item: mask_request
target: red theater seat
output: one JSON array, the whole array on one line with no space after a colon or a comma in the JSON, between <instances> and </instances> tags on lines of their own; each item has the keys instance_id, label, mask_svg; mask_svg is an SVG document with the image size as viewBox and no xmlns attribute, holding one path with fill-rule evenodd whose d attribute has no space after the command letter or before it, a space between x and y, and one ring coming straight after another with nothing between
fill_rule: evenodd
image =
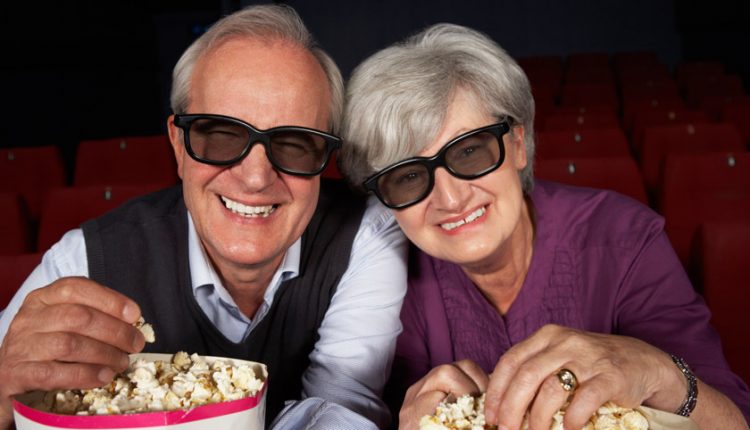
<instances>
[{"instance_id":1,"label":"red theater seat","mask_svg":"<svg viewBox=\"0 0 750 430\"><path fill-rule=\"evenodd\" d=\"M703 78L704 79L709 79L716 76L723 75L725 72L725 67L721 62L715 61L686 61L677 64L676 69L676 78L679 84L681 85L690 80Z\"/></svg>"},{"instance_id":2,"label":"red theater seat","mask_svg":"<svg viewBox=\"0 0 750 430\"><path fill-rule=\"evenodd\" d=\"M706 99L710 99L718 97L722 98L731 97L738 97L744 95L744 90L741 78L737 75L720 75L709 77L697 77L689 79L683 83L686 99L688 106L699 107L705 103Z\"/></svg>"},{"instance_id":3,"label":"red theater seat","mask_svg":"<svg viewBox=\"0 0 750 430\"><path fill-rule=\"evenodd\" d=\"M624 66L616 70L620 83L622 86L634 84L647 84L650 82L656 82L669 81L673 80L670 71L666 65L658 63L652 63L654 64L632 65Z\"/></svg>"},{"instance_id":4,"label":"red theater seat","mask_svg":"<svg viewBox=\"0 0 750 430\"><path fill-rule=\"evenodd\" d=\"M734 125L727 123L704 123L687 124L650 127L645 128L643 148L641 159L641 166L648 193L656 193L661 176L665 157L669 154L688 153L704 153L728 151L743 151L742 138Z\"/></svg>"},{"instance_id":5,"label":"red theater seat","mask_svg":"<svg viewBox=\"0 0 750 430\"><path fill-rule=\"evenodd\" d=\"M633 118L632 135L633 146L638 153L642 151L645 129L651 127L669 125L673 125L710 122L708 115L703 110L691 110L680 108L661 108L636 111Z\"/></svg>"},{"instance_id":6,"label":"red theater seat","mask_svg":"<svg viewBox=\"0 0 750 430\"><path fill-rule=\"evenodd\" d=\"M612 58L614 67L617 70L621 70L626 68L644 66L656 65L660 64L656 52L652 51L624 51L614 53Z\"/></svg>"},{"instance_id":7,"label":"red theater seat","mask_svg":"<svg viewBox=\"0 0 750 430\"><path fill-rule=\"evenodd\" d=\"M41 212L42 203L50 189L64 186L66 182L62 159L58 149L53 146L44 146L40 147L24 147L5 149L0 149L0 192L7 192L20 193L25 201L32 219L37 220Z\"/></svg>"},{"instance_id":8,"label":"red theater seat","mask_svg":"<svg viewBox=\"0 0 750 430\"><path fill-rule=\"evenodd\" d=\"M607 112L589 112L587 109L586 113L549 113L544 119L542 130L547 131L577 131L602 128L615 128L620 127L620 122L615 114Z\"/></svg>"},{"instance_id":9,"label":"red theater seat","mask_svg":"<svg viewBox=\"0 0 750 430\"><path fill-rule=\"evenodd\" d=\"M82 222L100 215L120 205L127 200L160 188L158 184L136 186L130 185L94 186L60 188L51 191L45 203L40 222L37 244L37 250L45 251L61 238L65 232L79 227Z\"/></svg>"},{"instance_id":10,"label":"red theater seat","mask_svg":"<svg viewBox=\"0 0 750 430\"><path fill-rule=\"evenodd\" d=\"M734 99L723 105L721 117L723 121L732 123L738 128L745 144L750 149L750 96L742 96Z\"/></svg>"},{"instance_id":11,"label":"red theater seat","mask_svg":"<svg viewBox=\"0 0 750 430\"><path fill-rule=\"evenodd\" d=\"M126 184L130 185L139 184L160 184L164 186L174 185L178 182L176 162L173 151L167 136L159 135L155 136L124 137L100 140L81 141L77 150L74 182L75 186Z\"/></svg>"},{"instance_id":12,"label":"red theater seat","mask_svg":"<svg viewBox=\"0 0 750 430\"><path fill-rule=\"evenodd\" d=\"M19 254L31 252L31 224L25 204L21 196L16 193L0 192L0 255L6 255Z\"/></svg>"},{"instance_id":13,"label":"red theater seat","mask_svg":"<svg viewBox=\"0 0 750 430\"><path fill-rule=\"evenodd\" d=\"M659 202L659 208L666 220L665 229L677 253L684 265L688 268L690 261L690 251L696 238L696 234L700 225L707 222L729 222L750 220L750 153L740 151L731 153L670 154L666 158Z\"/></svg>"},{"instance_id":14,"label":"red theater seat","mask_svg":"<svg viewBox=\"0 0 750 430\"><path fill-rule=\"evenodd\" d=\"M4 309L31 272L40 262L42 257L42 253L26 253L28 254L10 255L0 255L0 272L2 275L0 278L0 310Z\"/></svg>"},{"instance_id":15,"label":"red theater seat","mask_svg":"<svg viewBox=\"0 0 750 430\"><path fill-rule=\"evenodd\" d=\"M678 109L682 110L686 109L684 101L681 96L674 96L644 97L640 95L635 96L623 93L623 126L626 131L632 132L635 114L642 111L673 109Z\"/></svg>"},{"instance_id":16,"label":"red theater seat","mask_svg":"<svg viewBox=\"0 0 750 430\"><path fill-rule=\"evenodd\" d=\"M561 85L563 77L563 66L562 57L558 56L533 56L531 57L523 57L518 59L518 63L524 71L533 87L540 85L558 87Z\"/></svg>"},{"instance_id":17,"label":"red theater seat","mask_svg":"<svg viewBox=\"0 0 750 430\"><path fill-rule=\"evenodd\" d=\"M724 353L733 371L739 375L746 383L750 383L750 331L744 329L750 300L750 284L748 280L748 269L750 265L750 220L742 223L711 223L702 225L700 235L699 258L704 295L712 314L712 323L721 336Z\"/></svg>"},{"instance_id":18,"label":"red theater seat","mask_svg":"<svg viewBox=\"0 0 750 430\"><path fill-rule=\"evenodd\" d=\"M561 99L560 104L563 106L596 106L600 105L617 106L620 104L615 85L613 83L599 82L583 81L581 82L568 82L561 87Z\"/></svg>"},{"instance_id":19,"label":"red theater seat","mask_svg":"<svg viewBox=\"0 0 750 430\"><path fill-rule=\"evenodd\" d=\"M537 133L537 141L536 154L539 159L591 157L608 157L615 156L630 157L630 149L623 131L619 128L603 128L577 131L541 131Z\"/></svg>"},{"instance_id":20,"label":"red theater seat","mask_svg":"<svg viewBox=\"0 0 750 430\"><path fill-rule=\"evenodd\" d=\"M627 195L645 204L648 202L638 167L633 159L629 157L586 157L588 158L554 159L539 159L535 165L535 176L539 178L579 186L608 189Z\"/></svg>"}]
</instances>

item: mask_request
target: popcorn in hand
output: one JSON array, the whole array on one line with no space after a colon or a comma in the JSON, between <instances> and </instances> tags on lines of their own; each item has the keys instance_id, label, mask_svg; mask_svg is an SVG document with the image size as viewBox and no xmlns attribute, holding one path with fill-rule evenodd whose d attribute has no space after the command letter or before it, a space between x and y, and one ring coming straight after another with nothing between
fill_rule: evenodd
<instances>
[{"instance_id":1,"label":"popcorn in hand","mask_svg":"<svg viewBox=\"0 0 750 430\"><path fill-rule=\"evenodd\" d=\"M437 407L434 415L427 415L421 418L419 425L420 430L489 430L497 427L485 424L484 411L484 394L478 397L467 395L462 396L452 401L443 401ZM582 430L649 430L649 424L646 418L636 410L620 407L611 402L607 402L599 408L586 424ZM563 422L564 410L560 410L553 417L553 421L550 430L564 430ZM528 414L522 426L522 430L528 430Z\"/></svg>"},{"instance_id":2,"label":"popcorn in hand","mask_svg":"<svg viewBox=\"0 0 750 430\"><path fill-rule=\"evenodd\" d=\"M151 324L145 322L144 318L141 316L137 322L132 324L141 331L144 336L146 343L155 343L155 333L153 328Z\"/></svg>"}]
</instances>

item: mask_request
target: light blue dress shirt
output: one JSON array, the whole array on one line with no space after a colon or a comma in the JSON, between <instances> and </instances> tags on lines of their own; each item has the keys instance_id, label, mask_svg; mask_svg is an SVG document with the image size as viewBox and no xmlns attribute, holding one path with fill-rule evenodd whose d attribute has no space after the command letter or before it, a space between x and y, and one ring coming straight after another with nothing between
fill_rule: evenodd
<instances>
[{"instance_id":1,"label":"light blue dress shirt","mask_svg":"<svg viewBox=\"0 0 750 430\"><path fill-rule=\"evenodd\" d=\"M318 332L320 337L310 355L310 364L303 376L302 401L289 402L275 422L275 429L372 429L385 426L389 419L388 410L380 398L392 362L396 338L401 331L399 314L406 287L406 263L407 243L391 213L374 199L370 198L359 229L354 239L348 268L344 273ZM263 303L252 320L242 314L207 258L190 217L189 222L189 259L193 292L202 310L226 337L235 342L243 340L265 316L272 304L275 293L283 281L296 277L299 271L301 239L297 240L288 250L265 293ZM0 317L0 344L12 320L28 293L64 276L89 276L84 238L81 229L69 232L44 255L41 263L26 280Z\"/></svg>"}]
</instances>

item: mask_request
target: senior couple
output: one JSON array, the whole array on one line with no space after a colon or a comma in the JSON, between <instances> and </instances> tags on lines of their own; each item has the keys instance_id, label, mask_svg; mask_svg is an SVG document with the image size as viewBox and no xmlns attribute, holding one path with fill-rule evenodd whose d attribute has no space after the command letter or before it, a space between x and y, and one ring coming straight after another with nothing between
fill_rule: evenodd
<instances>
[{"instance_id":1,"label":"senior couple","mask_svg":"<svg viewBox=\"0 0 750 430\"><path fill-rule=\"evenodd\" d=\"M569 187L533 180L534 104L527 78L517 64L491 39L466 27L438 24L370 57L354 71L345 96L341 74L289 6L251 6L222 19L187 49L174 69L168 130L182 185L137 199L66 234L44 257L0 317L0 429L12 428L12 397L27 391L101 386L127 366L128 354L144 350L143 336L131 324L142 316L156 328L157 341L144 349L156 352L185 351L262 361L270 371L266 426L279 429L336 429L411 428L449 394L486 393L487 421L507 430L517 429L529 410L531 428L548 429L553 415L568 399L565 428L576 429L608 399L628 408L642 405L690 416L702 429L742 429L750 415L750 391L726 364L705 303L694 292L663 231L663 220L645 207L611 192ZM355 189L319 178L333 151L338 151L342 169ZM387 386L396 404L393 418L382 398Z\"/></svg>"}]
</instances>

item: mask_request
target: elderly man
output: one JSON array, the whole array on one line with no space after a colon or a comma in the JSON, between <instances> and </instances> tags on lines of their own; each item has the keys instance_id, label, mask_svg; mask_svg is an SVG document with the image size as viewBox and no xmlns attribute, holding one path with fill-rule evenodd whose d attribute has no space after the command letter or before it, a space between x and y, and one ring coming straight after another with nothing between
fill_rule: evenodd
<instances>
[{"instance_id":1,"label":"elderly man","mask_svg":"<svg viewBox=\"0 0 750 430\"><path fill-rule=\"evenodd\" d=\"M168 120L168 129L183 186L140 198L69 233L46 253L41 264L30 276L0 318L0 429L12 424L11 397L27 391L101 386L127 366L128 355L144 348L144 338L132 325L141 315L155 326L157 341L147 349L158 353L178 350L262 361L270 367L267 424L276 418L276 427L290 428L315 416L319 428L366 428L387 426L388 413L380 397L400 328L398 316L405 289L405 241L391 216L379 206L352 195L340 184L322 182L319 176L340 139L322 130L337 130L342 108L342 78L333 61L316 46L294 10L281 6L253 6L222 19L188 49L175 67L172 94L173 115Z\"/></svg>"}]
</instances>

